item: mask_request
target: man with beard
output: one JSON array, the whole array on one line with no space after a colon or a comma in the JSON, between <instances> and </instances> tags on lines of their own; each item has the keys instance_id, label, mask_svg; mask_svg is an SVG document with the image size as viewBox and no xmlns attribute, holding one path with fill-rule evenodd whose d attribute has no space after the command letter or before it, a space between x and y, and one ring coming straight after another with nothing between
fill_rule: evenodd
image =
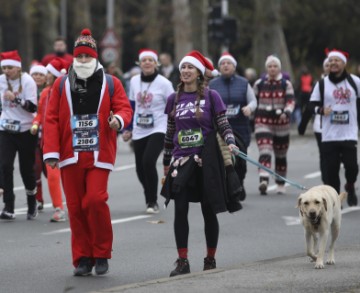
<instances>
[{"instance_id":1,"label":"man with beard","mask_svg":"<svg viewBox=\"0 0 360 293\"><path fill-rule=\"evenodd\" d=\"M53 168L58 164L61 173L61 177L67 205L72 235L72 253L75 276L85 276L91 274L93 266L97 275L102 275L108 272L108 261L111 257L113 235L109 208L107 204L108 196L107 189L109 174L113 169L116 156L117 132L130 124L132 114L132 110L124 89L119 79L105 74L103 66L99 63L96 42L93 38L89 29L84 29L75 42L74 49L74 61L66 77L58 78L55 82L47 106L44 127L44 144L43 151L45 163L49 164Z\"/></svg>"},{"instance_id":2,"label":"man with beard","mask_svg":"<svg viewBox=\"0 0 360 293\"><path fill-rule=\"evenodd\" d=\"M357 110L357 105L358 93L360 93L360 79L356 76L347 72L345 68L349 56L348 53L334 49L328 53L328 59L330 67L330 74L317 83L310 98L311 105L314 109L314 114L321 114L322 134L321 151L323 155L324 162L324 166L327 171L327 175L324 183L335 188L338 193L340 192L340 181L339 174L341 161L344 164L346 184L345 189L348 193L347 201L349 206L357 206L357 197L355 193L355 184L359 170L357 160L358 123L357 118L359 114Z\"/></svg>"},{"instance_id":3,"label":"man with beard","mask_svg":"<svg viewBox=\"0 0 360 293\"><path fill-rule=\"evenodd\" d=\"M62 37L60 36L55 39L53 48L55 52L45 55L41 61L41 63L45 66L53 60L54 58L59 57L65 59L70 65L73 61L73 57L71 54L67 53L67 47L66 40Z\"/></svg>"}]
</instances>

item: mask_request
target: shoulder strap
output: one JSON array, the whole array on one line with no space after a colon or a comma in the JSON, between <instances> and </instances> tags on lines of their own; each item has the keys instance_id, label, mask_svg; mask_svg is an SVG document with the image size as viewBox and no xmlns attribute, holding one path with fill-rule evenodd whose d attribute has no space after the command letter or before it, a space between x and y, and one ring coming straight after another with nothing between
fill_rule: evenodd
<instances>
[{"instance_id":1,"label":"shoulder strap","mask_svg":"<svg viewBox=\"0 0 360 293\"><path fill-rule=\"evenodd\" d=\"M62 91L67 77L69 75L65 75L63 76L62 76L59 88L60 93L60 97L62 95Z\"/></svg>"},{"instance_id":2,"label":"shoulder strap","mask_svg":"<svg viewBox=\"0 0 360 293\"><path fill-rule=\"evenodd\" d=\"M106 80L108 84L108 87L109 91L110 99L113 97L114 93L114 84L112 76L108 74L105 74ZM59 88L60 94L61 95L62 95L62 91L67 77L67 75L63 75L61 80Z\"/></svg>"},{"instance_id":3,"label":"shoulder strap","mask_svg":"<svg viewBox=\"0 0 360 293\"><path fill-rule=\"evenodd\" d=\"M113 80L112 75L108 74L105 74L106 80L108 84L109 93L110 97L111 100L114 94L114 84Z\"/></svg>"},{"instance_id":4,"label":"shoulder strap","mask_svg":"<svg viewBox=\"0 0 360 293\"><path fill-rule=\"evenodd\" d=\"M324 78L320 79L319 83L320 99L321 105L325 104L324 103Z\"/></svg>"},{"instance_id":5,"label":"shoulder strap","mask_svg":"<svg viewBox=\"0 0 360 293\"><path fill-rule=\"evenodd\" d=\"M358 97L358 90L356 85L355 82L350 74L348 74L347 77L347 79L349 83L353 88L356 94L356 97Z\"/></svg>"},{"instance_id":6,"label":"shoulder strap","mask_svg":"<svg viewBox=\"0 0 360 293\"><path fill-rule=\"evenodd\" d=\"M287 80L284 78L282 78L281 81L281 86L284 92L286 92L287 84Z\"/></svg>"}]
</instances>

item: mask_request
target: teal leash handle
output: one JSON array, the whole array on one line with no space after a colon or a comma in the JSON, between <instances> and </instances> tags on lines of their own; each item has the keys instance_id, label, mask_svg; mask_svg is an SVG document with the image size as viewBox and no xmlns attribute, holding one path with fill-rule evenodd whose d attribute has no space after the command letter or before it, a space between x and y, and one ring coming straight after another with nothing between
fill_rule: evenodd
<instances>
[{"instance_id":1,"label":"teal leash handle","mask_svg":"<svg viewBox=\"0 0 360 293\"><path fill-rule=\"evenodd\" d=\"M301 185L286 178L276 173L270 169L262 165L256 161L249 157L244 153L239 150L232 150L233 154L249 162L266 171L277 178L282 180L295 187L301 190L307 190L307 188L306 187Z\"/></svg>"}]
</instances>

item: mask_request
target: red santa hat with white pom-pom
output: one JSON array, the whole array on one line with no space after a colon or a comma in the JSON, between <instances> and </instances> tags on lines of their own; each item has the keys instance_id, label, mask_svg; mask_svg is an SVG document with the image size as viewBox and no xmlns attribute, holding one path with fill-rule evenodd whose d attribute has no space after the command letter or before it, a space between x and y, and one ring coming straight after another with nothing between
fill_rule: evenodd
<instances>
[{"instance_id":1,"label":"red santa hat with white pom-pom","mask_svg":"<svg viewBox=\"0 0 360 293\"><path fill-rule=\"evenodd\" d=\"M195 50L190 52L180 61L179 66L179 70L181 70L182 65L185 63L189 63L196 67L198 69L199 69L203 76L204 75L218 76L220 74L219 73L214 67L211 62L207 59L198 51Z\"/></svg>"},{"instance_id":2,"label":"red santa hat with white pom-pom","mask_svg":"<svg viewBox=\"0 0 360 293\"><path fill-rule=\"evenodd\" d=\"M15 51L10 51L4 52L0 54L1 62L1 66L9 66L20 67L21 69L21 58L19 55L17 50L13 50Z\"/></svg>"},{"instance_id":3,"label":"red santa hat with white pom-pom","mask_svg":"<svg viewBox=\"0 0 360 293\"><path fill-rule=\"evenodd\" d=\"M66 74L70 65L67 61L61 58L57 57L53 59L46 67L47 70L56 77L58 77Z\"/></svg>"}]
</instances>

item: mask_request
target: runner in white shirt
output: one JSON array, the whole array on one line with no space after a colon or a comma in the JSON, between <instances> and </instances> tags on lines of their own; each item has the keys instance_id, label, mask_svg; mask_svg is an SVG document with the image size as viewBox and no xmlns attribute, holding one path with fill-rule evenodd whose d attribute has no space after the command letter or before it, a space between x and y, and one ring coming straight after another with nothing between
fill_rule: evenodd
<instances>
[{"instance_id":1,"label":"runner in white shirt","mask_svg":"<svg viewBox=\"0 0 360 293\"><path fill-rule=\"evenodd\" d=\"M1 219L11 220L15 219L14 207L15 205L15 196L13 190L13 178L14 160L18 152L21 177L25 186L28 206L27 219L32 220L37 216L36 201L35 197L37 191L34 167L35 159L35 151L37 140L36 136L31 135L30 130L35 113L37 109L37 87L35 82L30 75L21 71L21 59L17 51L1 52L1 68L3 73L0 77L0 92L2 108L2 112L0 118L0 166L3 177L3 190L4 188L3 200L5 205L3 210L0 215Z\"/></svg>"},{"instance_id":2,"label":"runner in white shirt","mask_svg":"<svg viewBox=\"0 0 360 293\"><path fill-rule=\"evenodd\" d=\"M130 86L129 99L135 107L132 131L128 130L123 132L123 139L126 141L132 137L134 148L136 164L136 170L139 180L143 187L145 196L147 213L158 213L157 194L158 182L158 176L156 168L156 162L163 148L167 122L167 116L164 112L168 96L174 92L171 82L163 76L159 74L157 70L158 62L158 53L149 49L142 49L139 53L139 63L141 70L141 74L133 76L130 82Z\"/></svg>"},{"instance_id":3,"label":"runner in white shirt","mask_svg":"<svg viewBox=\"0 0 360 293\"><path fill-rule=\"evenodd\" d=\"M360 79L354 75L347 73L345 68L348 56L348 53L337 50L331 50L328 55L330 67L330 74L324 78L323 103L320 92L320 82L317 83L311 96L310 101L314 107L314 113L322 115L321 119L322 141L321 147L326 171L325 183L333 187L340 193L340 182L339 173L341 161L345 168L345 176L346 180L345 189L348 193L347 201L349 206L357 206L357 197L355 193L355 183L357 179L358 172L357 153L358 127L357 114L357 96L360 92Z\"/></svg>"}]
</instances>

